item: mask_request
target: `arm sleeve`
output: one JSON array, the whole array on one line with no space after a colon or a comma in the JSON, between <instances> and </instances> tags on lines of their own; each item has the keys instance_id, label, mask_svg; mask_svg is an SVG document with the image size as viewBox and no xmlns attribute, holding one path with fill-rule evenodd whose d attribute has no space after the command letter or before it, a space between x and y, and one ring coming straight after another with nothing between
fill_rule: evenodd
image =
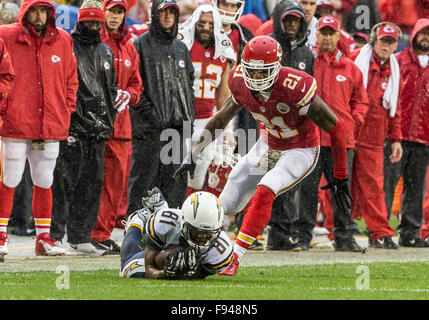
<instances>
[{"instance_id":1,"label":"arm sleeve","mask_svg":"<svg viewBox=\"0 0 429 320\"><path fill-rule=\"evenodd\" d=\"M14 70L6 47L3 40L0 38L0 51L1 56L0 65L0 101L5 100L11 89L15 78Z\"/></svg>"},{"instance_id":2,"label":"arm sleeve","mask_svg":"<svg viewBox=\"0 0 429 320\"><path fill-rule=\"evenodd\" d=\"M401 119L401 106L400 99L398 99L397 106L396 115L392 118L389 117L388 128L388 133L387 138L391 143L395 142L399 142L402 140ZM403 82L401 77L399 97L401 96L401 91L403 86Z\"/></svg>"},{"instance_id":3,"label":"arm sleeve","mask_svg":"<svg viewBox=\"0 0 429 320\"><path fill-rule=\"evenodd\" d=\"M355 77L355 81L351 98L350 103L351 109L351 113L354 120L355 126L356 129L360 128L364 122L365 116L369 108L369 102L368 95L363 83L363 78L362 74L359 69L356 68Z\"/></svg>"},{"instance_id":4,"label":"arm sleeve","mask_svg":"<svg viewBox=\"0 0 429 320\"><path fill-rule=\"evenodd\" d=\"M339 179L347 179L347 158L346 137L345 130L341 122L342 121L338 121L334 128L329 131L331 139L331 145L334 161L334 178Z\"/></svg>"},{"instance_id":5,"label":"arm sleeve","mask_svg":"<svg viewBox=\"0 0 429 320\"><path fill-rule=\"evenodd\" d=\"M132 66L133 70L127 84L126 91L130 93L131 97L129 105L131 106L135 105L139 102L141 93L143 89L142 81L139 69L139 66L140 62L138 54L134 46L130 45L129 50L132 56Z\"/></svg>"},{"instance_id":6,"label":"arm sleeve","mask_svg":"<svg viewBox=\"0 0 429 320\"><path fill-rule=\"evenodd\" d=\"M79 85L78 80L77 61L73 49L73 44L70 36L70 49L69 62L67 65L67 98L66 96L68 110L71 112L75 111L77 95Z\"/></svg>"}]
</instances>

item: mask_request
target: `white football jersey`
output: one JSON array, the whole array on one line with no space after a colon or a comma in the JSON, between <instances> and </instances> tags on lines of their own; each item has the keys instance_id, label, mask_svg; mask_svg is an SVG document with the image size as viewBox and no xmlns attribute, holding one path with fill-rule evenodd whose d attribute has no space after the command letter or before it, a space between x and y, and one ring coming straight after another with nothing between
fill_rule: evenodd
<instances>
[{"instance_id":1,"label":"white football jersey","mask_svg":"<svg viewBox=\"0 0 429 320\"><path fill-rule=\"evenodd\" d=\"M165 208L157 211L150 216L145 226L146 240L146 245L153 250L157 250L161 251L163 248L172 245L181 245L181 231L182 211L178 209ZM209 251L203 254L200 261L199 266L206 271L212 274L221 272L227 268L232 261L233 255L233 246L229 238L223 230Z\"/></svg>"}]
</instances>

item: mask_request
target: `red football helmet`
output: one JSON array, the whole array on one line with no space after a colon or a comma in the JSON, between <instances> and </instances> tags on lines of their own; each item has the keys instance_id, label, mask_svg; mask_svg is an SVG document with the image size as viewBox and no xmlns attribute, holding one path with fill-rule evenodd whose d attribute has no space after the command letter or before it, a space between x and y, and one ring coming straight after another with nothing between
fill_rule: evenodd
<instances>
[{"instance_id":1,"label":"red football helmet","mask_svg":"<svg viewBox=\"0 0 429 320\"><path fill-rule=\"evenodd\" d=\"M280 45L273 37L262 35L264 36L258 36L248 41L243 51L241 63L243 71L244 82L249 89L259 91L265 90L271 87L278 78L278 74L281 68L281 64L282 50ZM267 74L264 78L259 78L253 79L252 73L257 70L265 70Z\"/></svg>"}]
</instances>

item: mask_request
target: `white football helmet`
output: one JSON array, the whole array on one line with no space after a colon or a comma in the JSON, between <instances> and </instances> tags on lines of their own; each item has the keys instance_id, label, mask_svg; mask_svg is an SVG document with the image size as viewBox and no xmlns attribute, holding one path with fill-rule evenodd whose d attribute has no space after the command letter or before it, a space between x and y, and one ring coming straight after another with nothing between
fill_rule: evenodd
<instances>
[{"instance_id":1,"label":"white football helmet","mask_svg":"<svg viewBox=\"0 0 429 320\"><path fill-rule=\"evenodd\" d=\"M218 11L220 15L222 24L231 24L237 22L240 18L242 14L244 8L245 2L244 0L224 0L228 3L230 3L235 4L239 6L237 10L237 11L234 12L220 9L218 5L218 0L212 0L212 4Z\"/></svg>"},{"instance_id":2,"label":"white football helmet","mask_svg":"<svg viewBox=\"0 0 429 320\"><path fill-rule=\"evenodd\" d=\"M224 213L219 200L216 196L208 192L201 191L190 194L182 206L183 217L182 222L182 235L190 246L200 252L204 252L210 248L221 232L224 217Z\"/></svg>"}]
</instances>

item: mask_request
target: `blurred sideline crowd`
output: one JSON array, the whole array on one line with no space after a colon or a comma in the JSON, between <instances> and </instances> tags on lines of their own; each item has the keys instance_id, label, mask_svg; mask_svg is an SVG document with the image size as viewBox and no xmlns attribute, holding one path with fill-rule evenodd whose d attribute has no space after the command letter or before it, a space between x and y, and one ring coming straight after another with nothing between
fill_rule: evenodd
<instances>
[{"instance_id":1,"label":"blurred sideline crowd","mask_svg":"<svg viewBox=\"0 0 429 320\"><path fill-rule=\"evenodd\" d=\"M110 238L114 228L124 228L123 220L142 207L141 198L146 191L154 187L160 188L171 207L179 207L190 193L203 190L219 195L237 159L247 153L251 145L241 148L234 137L234 130L244 129L250 142L250 132L258 132L258 124L245 109L228 126L222 143L217 144L207 159L199 180L184 176L172 178L180 163L164 164L160 158L167 142L161 137L165 129L175 129L183 142L186 121L191 123L192 141L229 95L227 81L229 72L238 62L245 43L255 36L270 35L279 42L283 50L282 65L310 73L318 81L317 93L343 122L347 132L349 184L353 198L352 207L344 212L331 202L330 190L320 190L333 166L329 139L321 132L321 154L316 170L296 187L275 200L268 229L267 250L309 251L315 244L314 237L325 233L331 241L340 225L351 235L359 231L355 221L347 222L345 216L365 221L369 246L376 248L429 247L429 175L427 168L429 157L429 21L429 0L176 0L84 0L51 2L43 0L1 0L0 5L0 35L3 53L0 65L0 135L2 139L0 199L0 245L6 254L7 233L22 236L36 236L36 255L61 255L65 253L63 239L66 234L71 250L90 255L119 254L121 246ZM198 38L195 13L202 5L213 5L223 18L220 23L214 21L208 41L204 42L204 26ZM215 46L221 34L229 37L234 54L217 70L209 67L217 52ZM237 233L246 210L232 218L225 217L224 228ZM194 49L194 33L190 45L183 27L191 24L202 49ZM142 36L151 32L166 48L161 48ZM45 13L47 26L41 31L37 29L38 18ZM164 27L170 13L174 18L168 33ZM256 250L265 248L258 240L249 248ZM392 240L395 232L399 232L399 244ZM170 61L175 54L178 65L174 67ZM32 9L40 7L48 8L39 13ZM390 222L398 219L397 230ZM361 251L352 245L347 251ZM173 41L181 41L187 45L182 47ZM185 143L181 143L180 150L184 154Z\"/></svg>"}]
</instances>

